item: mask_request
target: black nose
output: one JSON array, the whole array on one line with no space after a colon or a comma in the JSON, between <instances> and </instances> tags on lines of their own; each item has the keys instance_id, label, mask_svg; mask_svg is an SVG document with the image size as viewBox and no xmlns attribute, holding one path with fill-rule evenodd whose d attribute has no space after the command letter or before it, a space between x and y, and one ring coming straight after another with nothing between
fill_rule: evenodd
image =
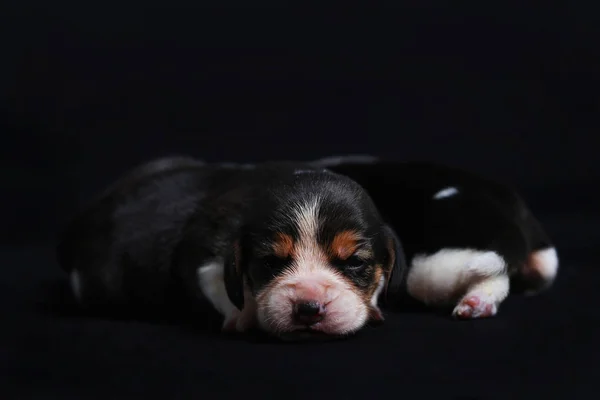
<instances>
[{"instance_id":1,"label":"black nose","mask_svg":"<svg viewBox=\"0 0 600 400\"><path fill-rule=\"evenodd\" d=\"M302 324L311 325L323 320L325 311L323 305L316 301L302 301L295 304L294 309L294 316L297 322Z\"/></svg>"}]
</instances>

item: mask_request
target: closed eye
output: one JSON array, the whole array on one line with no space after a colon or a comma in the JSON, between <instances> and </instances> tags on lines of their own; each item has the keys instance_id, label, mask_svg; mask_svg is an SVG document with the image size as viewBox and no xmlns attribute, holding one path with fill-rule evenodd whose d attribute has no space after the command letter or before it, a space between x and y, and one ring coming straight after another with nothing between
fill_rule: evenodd
<instances>
[{"instance_id":1,"label":"closed eye","mask_svg":"<svg viewBox=\"0 0 600 400\"><path fill-rule=\"evenodd\" d=\"M348 270L359 270L364 268L368 265L369 261L354 255L344 260L337 259L333 261L333 264L343 269Z\"/></svg>"}]
</instances>

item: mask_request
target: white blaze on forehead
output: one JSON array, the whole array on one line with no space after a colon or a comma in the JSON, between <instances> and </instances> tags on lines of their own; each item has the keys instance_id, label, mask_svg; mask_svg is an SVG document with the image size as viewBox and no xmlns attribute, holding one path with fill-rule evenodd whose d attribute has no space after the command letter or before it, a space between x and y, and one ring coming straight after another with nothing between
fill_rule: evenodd
<instances>
[{"instance_id":1,"label":"white blaze on forehead","mask_svg":"<svg viewBox=\"0 0 600 400\"><path fill-rule=\"evenodd\" d=\"M318 243L318 233L320 228L319 217L319 211L322 199L319 195L297 204L292 215L292 219L297 231L297 239L295 242L295 256L292 265L294 272L300 274L326 269L329 270L327 256L325 252Z\"/></svg>"},{"instance_id":2,"label":"white blaze on forehead","mask_svg":"<svg viewBox=\"0 0 600 400\"><path fill-rule=\"evenodd\" d=\"M319 207L321 200L319 197L315 197L305 202L297 205L294 211L294 219L296 223L296 227L298 230L299 242L304 243L312 240L316 240L317 236L317 231L319 228Z\"/></svg>"}]
</instances>

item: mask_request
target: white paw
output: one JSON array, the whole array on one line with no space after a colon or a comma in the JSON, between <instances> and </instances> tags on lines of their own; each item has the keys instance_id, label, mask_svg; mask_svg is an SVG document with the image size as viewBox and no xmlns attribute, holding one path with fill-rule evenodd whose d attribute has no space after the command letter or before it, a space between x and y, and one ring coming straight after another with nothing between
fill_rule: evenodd
<instances>
[{"instance_id":1,"label":"white paw","mask_svg":"<svg viewBox=\"0 0 600 400\"><path fill-rule=\"evenodd\" d=\"M498 311L498 305L494 298L484 293L470 293L463 298L455 308L452 314L455 318L466 319L485 318L495 316Z\"/></svg>"},{"instance_id":2,"label":"white paw","mask_svg":"<svg viewBox=\"0 0 600 400\"><path fill-rule=\"evenodd\" d=\"M222 326L222 331L225 332L233 332L237 331L237 323L240 312L236 310L237 311L225 317L225 319Z\"/></svg>"},{"instance_id":3,"label":"white paw","mask_svg":"<svg viewBox=\"0 0 600 400\"><path fill-rule=\"evenodd\" d=\"M253 324L255 319L254 315L250 312L241 312L237 310L226 317L222 327L222 332L244 332L251 328Z\"/></svg>"}]
</instances>

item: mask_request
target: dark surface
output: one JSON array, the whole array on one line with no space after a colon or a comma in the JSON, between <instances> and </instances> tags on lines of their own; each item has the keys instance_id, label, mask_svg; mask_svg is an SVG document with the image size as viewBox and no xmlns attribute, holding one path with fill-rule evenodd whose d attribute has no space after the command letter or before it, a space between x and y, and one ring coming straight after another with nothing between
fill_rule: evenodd
<instances>
[{"instance_id":1,"label":"dark surface","mask_svg":"<svg viewBox=\"0 0 600 400\"><path fill-rule=\"evenodd\" d=\"M408 2L384 12L349 11L323 14L243 9L218 10L196 9L176 1L169 8L122 4L118 8L78 9L60 0L45 8L22 2L1 11L2 55L0 130L3 190L0 301L3 317L0 332L0 399L53 398L226 398L280 393L287 397L404 398L588 398L600 378L600 273L597 250L599 214L594 190L600 181L600 165L594 143L600 127L600 60L598 12L572 3L569 8L451 7L440 2ZM59 285L63 277L54 259L53 245L56 232L71 213L126 169L154 157L181 152L210 160L312 159L330 154L370 153L400 160L415 159L442 162L471 169L516 185L557 243L562 266L555 288L538 298L509 298L496 319L457 323L442 315L419 313L388 315L386 324L346 341L297 345L232 339L181 324L176 315L144 322L72 315Z\"/></svg>"},{"instance_id":2,"label":"dark surface","mask_svg":"<svg viewBox=\"0 0 600 400\"><path fill-rule=\"evenodd\" d=\"M366 399L376 393L399 396L406 391L421 396L437 395L447 399L459 395L477 398L518 398L556 396L551 398L584 398L595 391L599 374L598 339L600 335L600 291L600 275L592 252L563 249L563 268L556 285L549 293L531 298L512 297L504 304L498 317L488 320L457 322L444 315L417 313L388 315L384 325L367 329L357 336L340 342L294 343L273 343L262 340L224 337L206 327L206 322L194 328L172 316L161 321L159 316L137 322L73 315L57 281L62 278L49 246L22 246L2 249L2 260L8 273L3 275L0 301L6 309L2 331L6 359L2 364L1 391L9 394L2 398L113 398L117 396L163 396L167 398L218 398L256 393L285 395L290 398L337 396ZM569 234L592 233L599 220L578 225L578 230ZM552 230L567 229L567 225L551 225Z\"/></svg>"}]
</instances>

